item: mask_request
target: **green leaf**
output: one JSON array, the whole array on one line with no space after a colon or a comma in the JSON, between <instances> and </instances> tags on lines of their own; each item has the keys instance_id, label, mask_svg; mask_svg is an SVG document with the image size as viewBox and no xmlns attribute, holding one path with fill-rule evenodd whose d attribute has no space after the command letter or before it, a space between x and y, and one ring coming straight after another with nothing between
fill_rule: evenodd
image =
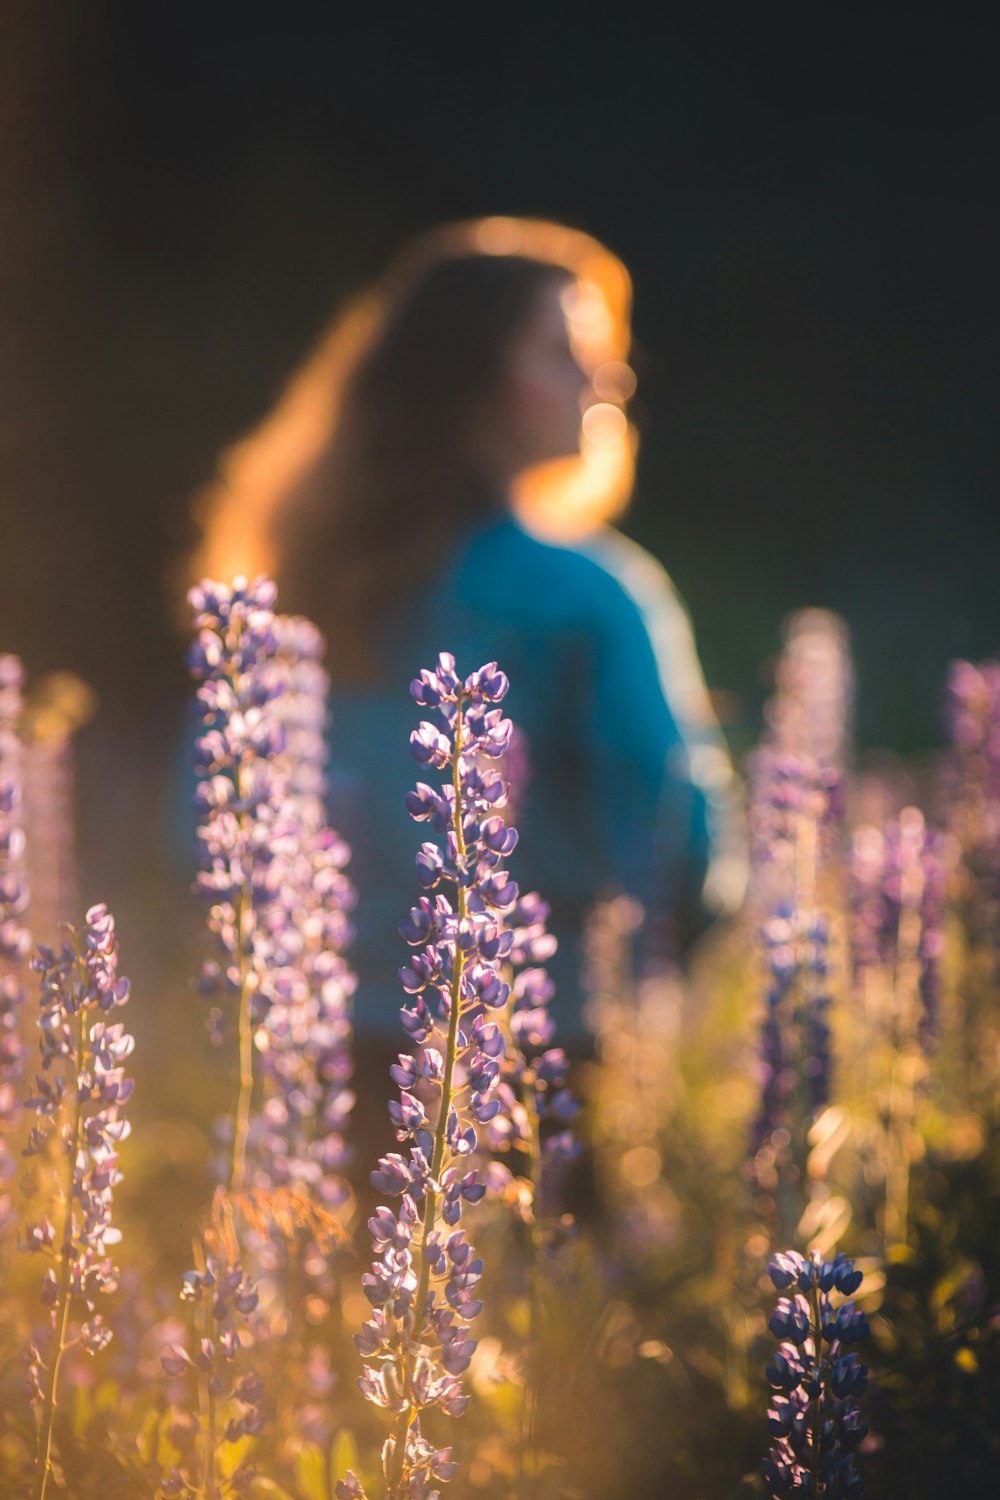
<instances>
[{"instance_id":1,"label":"green leaf","mask_svg":"<svg viewBox=\"0 0 1000 1500\"><path fill-rule=\"evenodd\" d=\"M156 1462L161 1471L167 1469L180 1461L181 1453L172 1436L174 1421L173 1413L168 1409L159 1417L158 1424L156 1455Z\"/></svg>"},{"instance_id":2,"label":"green leaf","mask_svg":"<svg viewBox=\"0 0 1000 1500\"><path fill-rule=\"evenodd\" d=\"M254 1500L294 1500L293 1496L285 1489L271 1479L263 1476L258 1476L252 1481L250 1493Z\"/></svg>"},{"instance_id":3,"label":"green leaf","mask_svg":"<svg viewBox=\"0 0 1000 1500\"><path fill-rule=\"evenodd\" d=\"M111 1378L103 1380L96 1388L93 1397L93 1411L95 1415L99 1413L116 1413L121 1410L122 1398L117 1383Z\"/></svg>"},{"instance_id":4,"label":"green leaf","mask_svg":"<svg viewBox=\"0 0 1000 1500\"><path fill-rule=\"evenodd\" d=\"M224 1480L228 1480L246 1459L254 1444L254 1437L244 1434L236 1442L222 1441L217 1451L217 1463L220 1474Z\"/></svg>"},{"instance_id":5,"label":"green leaf","mask_svg":"<svg viewBox=\"0 0 1000 1500\"><path fill-rule=\"evenodd\" d=\"M327 1464L324 1455L316 1445L310 1444L302 1447L295 1455L295 1468L296 1478L305 1500L329 1500L330 1493L327 1481Z\"/></svg>"},{"instance_id":6,"label":"green leaf","mask_svg":"<svg viewBox=\"0 0 1000 1500\"><path fill-rule=\"evenodd\" d=\"M160 1418L156 1410L151 1410L146 1413L136 1438L136 1444L140 1458L143 1464L151 1466L156 1462L160 1422Z\"/></svg>"},{"instance_id":7,"label":"green leaf","mask_svg":"<svg viewBox=\"0 0 1000 1500\"><path fill-rule=\"evenodd\" d=\"M344 1478L349 1469L358 1475L360 1467L360 1458L357 1444L354 1436L349 1428L341 1428L335 1436L331 1446L329 1458L329 1491L332 1496L338 1481Z\"/></svg>"}]
</instances>

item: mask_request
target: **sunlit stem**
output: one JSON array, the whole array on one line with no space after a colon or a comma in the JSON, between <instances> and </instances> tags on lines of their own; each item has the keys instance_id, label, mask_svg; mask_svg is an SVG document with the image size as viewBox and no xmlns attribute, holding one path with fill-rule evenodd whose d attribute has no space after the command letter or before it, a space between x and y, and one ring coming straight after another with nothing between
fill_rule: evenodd
<instances>
[{"instance_id":1,"label":"sunlit stem","mask_svg":"<svg viewBox=\"0 0 1000 1500\"><path fill-rule=\"evenodd\" d=\"M533 1446L539 1381L538 1360L542 1315L541 1276L544 1247L544 1231L542 1219L542 1157L540 1124L532 1072L528 1078L522 1101L529 1124L529 1179L531 1183L530 1261L528 1275L528 1305L527 1356L518 1458L519 1492L524 1495L528 1478L525 1473L525 1459Z\"/></svg>"},{"instance_id":2,"label":"sunlit stem","mask_svg":"<svg viewBox=\"0 0 1000 1500\"><path fill-rule=\"evenodd\" d=\"M795 1182L789 1182L780 1171L775 1194L782 1242L798 1243L802 1209L804 1205L808 1168L810 1114L802 1064L806 1045L809 1007L812 995L805 950L806 942L802 919L813 911L816 893L816 869L818 849L818 831L813 813L800 811L795 820L792 919L795 924L795 973L791 998L792 1013L789 1017L789 1030L796 1034L799 1051L795 1069L795 1097L792 1101L789 1149Z\"/></svg>"},{"instance_id":3,"label":"sunlit stem","mask_svg":"<svg viewBox=\"0 0 1000 1500\"><path fill-rule=\"evenodd\" d=\"M461 988L465 956L455 936L447 1041L438 1120L436 1124L430 1175L434 1185L439 1181L447 1142L447 1128L455 1094L454 1075L458 1052ZM439 1194L430 1183L426 1189L418 1258L420 1266L417 1289L413 1306L414 1334L418 1336L424 1317L424 1310L430 1286L430 1262L427 1249L437 1221ZM461 783L459 770L463 725L463 694L460 686L458 691L452 767L452 778L455 800L452 826L456 842L458 867L461 875L466 851L462 823ZM394 1446L388 1482L387 1500L399 1500L401 1485L405 1477L407 1438L417 1410L412 1400L397 1420ZM457 887L457 923L461 925L467 914L466 888L460 877ZM408 1346L403 1359L403 1389L407 1394L411 1388L412 1365Z\"/></svg>"},{"instance_id":4,"label":"sunlit stem","mask_svg":"<svg viewBox=\"0 0 1000 1500\"><path fill-rule=\"evenodd\" d=\"M914 1079L913 1072L916 1048L916 993L919 981L919 952L922 929L920 909L923 882L918 879L916 889L909 892L910 901L901 908L897 937L895 969L892 978L891 994L892 1010L891 1065L886 1136L886 1188L883 1229L885 1244L905 1243L908 1233L910 1157L915 1115Z\"/></svg>"},{"instance_id":5,"label":"sunlit stem","mask_svg":"<svg viewBox=\"0 0 1000 1500\"><path fill-rule=\"evenodd\" d=\"M201 1493L203 1500L217 1500L216 1465L217 1433L217 1399L211 1387L212 1372L199 1371L197 1386L203 1433L201 1459L202 1482ZM196 1344L201 1331L210 1339L213 1330L211 1316L207 1314L201 1315L200 1304L196 1304L193 1313L193 1326ZM193 1259L195 1267L202 1273L205 1269L205 1261L201 1244L197 1238L193 1242Z\"/></svg>"},{"instance_id":6,"label":"sunlit stem","mask_svg":"<svg viewBox=\"0 0 1000 1500\"><path fill-rule=\"evenodd\" d=\"M815 1375L817 1388L811 1407L811 1465L815 1494L824 1495L826 1490L822 1469L822 1412L821 1407L823 1383L822 1372L821 1301L819 1283L814 1281L811 1292L812 1312L812 1336L815 1360Z\"/></svg>"},{"instance_id":7,"label":"sunlit stem","mask_svg":"<svg viewBox=\"0 0 1000 1500\"><path fill-rule=\"evenodd\" d=\"M73 1091L73 1111L69 1141L67 1145L66 1173L63 1191L64 1211L61 1241L61 1260L57 1294L53 1310L54 1341L49 1361L37 1442L33 1500L44 1500L52 1465L51 1445L61 1363L65 1349L71 1303L72 1251L72 1211L76 1166L83 1120L83 1104L78 1086ZM86 1046L86 1015L89 1007L81 1005L77 1013L76 1062L79 1071ZM83 966L75 932L72 932L78 967Z\"/></svg>"},{"instance_id":8,"label":"sunlit stem","mask_svg":"<svg viewBox=\"0 0 1000 1500\"><path fill-rule=\"evenodd\" d=\"M209 1377L207 1384L207 1426L204 1459L204 1479L203 1492L206 1500L216 1500L217 1492L215 1469L217 1442L217 1398Z\"/></svg>"}]
</instances>

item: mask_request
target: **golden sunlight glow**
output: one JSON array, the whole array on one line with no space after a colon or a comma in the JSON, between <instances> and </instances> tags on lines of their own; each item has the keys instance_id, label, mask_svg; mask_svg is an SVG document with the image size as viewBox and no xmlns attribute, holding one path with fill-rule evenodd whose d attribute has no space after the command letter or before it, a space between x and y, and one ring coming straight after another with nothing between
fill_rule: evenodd
<instances>
[{"instance_id":1,"label":"golden sunlight glow","mask_svg":"<svg viewBox=\"0 0 1000 1500\"><path fill-rule=\"evenodd\" d=\"M613 402L622 405L632 398L636 388L636 377L634 371L625 361L609 360L601 363L594 369L591 380L594 391L600 400Z\"/></svg>"},{"instance_id":2,"label":"golden sunlight glow","mask_svg":"<svg viewBox=\"0 0 1000 1500\"><path fill-rule=\"evenodd\" d=\"M605 402L601 402L588 407L582 418L583 435L586 443L596 449L603 449L616 447L624 441L628 428L627 418L621 407Z\"/></svg>"},{"instance_id":3,"label":"golden sunlight glow","mask_svg":"<svg viewBox=\"0 0 1000 1500\"><path fill-rule=\"evenodd\" d=\"M25 708L25 732L30 743L59 745L68 740L94 716L97 708L96 695L84 681L71 672L61 671L49 674L33 688Z\"/></svg>"}]
</instances>

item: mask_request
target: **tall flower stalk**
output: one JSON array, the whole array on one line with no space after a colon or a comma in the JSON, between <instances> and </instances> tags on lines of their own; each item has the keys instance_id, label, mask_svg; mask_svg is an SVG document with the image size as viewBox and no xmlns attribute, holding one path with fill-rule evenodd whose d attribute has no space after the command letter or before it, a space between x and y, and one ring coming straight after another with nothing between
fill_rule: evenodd
<instances>
[{"instance_id":1,"label":"tall flower stalk","mask_svg":"<svg viewBox=\"0 0 1000 1500\"><path fill-rule=\"evenodd\" d=\"M25 824L29 832L27 867L31 896L31 923L34 941L59 945L62 922L80 906L76 865L74 736L94 714L96 698L86 684L72 673L60 671L50 674L32 686L24 718L24 790Z\"/></svg>"},{"instance_id":2,"label":"tall flower stalk","mask_svg":"<svg viewBox=\"0 0 1000 1500\"><path fill-rule=\"evenodd\" d=\"M51 1338L44 1352L33 1346L29 1362L29 1392L39 1407L34 1500L44 1500L52 1465L52 1435L63 1355L78 1344L95 1354L112 1339L97 1306L98 1295L115 1290L119 1275L108 1251L122 1238L111 1218L113 1191L121 1180L117 1149L131 1127L121 1111L133 1088L122 1067L134 1047L121 1023L104 1019L128 1001L128 981L117 976L118 956L114 921L105 906L94 906L58 951L42 946L32 965L40 975L41 1072L36 1079L37 1093L25 1105L38 1116L24 1154L38 1160L38 1176L47 1182L48 1213L26 1227L24 1249L51 1261L42 1283L42 1301L49 1311ZM75 1328L72 1314L82 1303L87 1315Z\"/></svg>"},{"instance_id":3,"label":"tall flower stalk","mask_svg":"<svg viewBox=\"0 0 1000 1500\"><path fill-rule=\"evenodd\" d=\"M1000 974L1000 661L956 661L950 665L947 693L947 718L952 743L947 786L949 831L961 857L955 876L955 905L963 923L964 947L960 992L964 1011L961 1028L969 1102L975 1108L988 1113L993 1108L1000 1076L1000 1008L996 999Z\"/></svg>"},{"instance_id":4,"label":"tall flower stalk","mask_svg":"<svg viewBox=\"0 0 1000 1500\"><path fill-rule=\"evenodd\" d=\"M884 1167L883 1235L888 1243L906 1242L910 1165L914 1140L918 1090L927 1073L927 1057L937 1037L945 876L941 836L928 828L919 810L909 806L883 830L866 824L854 832L849 886L854 980L861 999L866 1039L865 1055L866 1089L877 1100L879 1115L877 1159Z\"/></svg>"},{"instance_id":5,"label":"tall flower stalk","mask_svg":"<svg viewBox=\"0 0 1000 1500\"><path fill-rule=\"evenodd\" d=\"M1000 662L987 660L976 664L966 661L954 661L949 669L946 700L948 725L952 742L950 803L951 826L961 848L970 889L965 894L974 939L984 939L997 946L997 911L1000 904Z\"/></svg>"},{"instance_id":6,"label":"tall flower stalk","mask_svg":"<svg viewBox=\"0 0 1000 1500\"><path fill-rule=\"evenodd\" d=\"M282 729L283 745L278 762L284 774L281 801L280 884L267 916L275 978L271 984L265 1047L261 1057L264 1091L261 1127L254 1145L254 1180L306 1189L329 1209L343 1204L348 1192L343 1173L348 1161L345 1133L352 1104L351 1003L356 981L343 952L353 936L349 915L356 895L346 872L350 849L326 821L327 703L329 680L321 661L325 646L320 632L306 619L279 615L275 617L276 657L281 689L272 701L272 710Z\"/></svg>"},{"instance_id":7,"label":"tall flower stalk","mask_svg":"<svg viewBox=\"0 0 1000 1500\"><path fill-rule=\"evenodd\" d=\"M853 699L853 675L846 624L841 617L830 611L811 607L794 613L785 622L783 647L776 671L776 691L765 709L769 741L786 753L804 756L835 773L841 772L847 752Z\"/></svg>"},{"instance_id":8,"label":"tall flower stalk","mask_svg":"<svg viewBox=\"0 0 1000 1500\"><path fill-rule=\"evenodd\" d=\"M274 615L275 588L265 577L251 583L238 578L231 587L205 581L190 594L198 635L189 657L204 729L196 744L202 864L197 887L209 903L209 923L221 956L205 965L201 986L211 995L228 992L235 1000L239 1066L227 1186L237 1195L247 1187L314 1187L327 1205L343 1201L344 1127L350 1107L350 999L355 982L342 954L351 934L347 914L355 897L343 869L350 852L324 819L326 680L321 664L323 639L308 621ZM265 1107L252 1137L252 1113L259 1078ZM217 1009L212 1020L221 1028L225 1016Z\"/></svg>"},{"instance_id":9,"label":"tall flower stalk","mask_svg":"<svg viewBox=\"0 0 1000 1500\"><path fill-rule=\"evenodd\" d=\"M226 585L205 581L190 594L198 634L190 659L203 726L197 747L202 868L197 886L209 902L209 925L218 942L219 958L205 965L201 988L235 999L239 1068L225 1206L233 1248L229 1269L250 1257L256 1275L270 1280L268 1325L256 1321L255 1335L292 1340L306 1365L303 1296L292 1292L290 1277L309 1277L311 1293L329 1294L329 1251L342 1232L334 1215L347 1199L345 1126L353 1103L350 1009L355 980L345 958L354 893L345 872L350 850L325 821L327 691L322 635L307 620L274 614L274 584L260 578ZM205 1484L214 1468L218 1434L206 1415L216 1397L201 1402L201 1460ZM185 1295L206 1287L201 1266L194 1268ZM219 1037L227 1030L224 1010L214 1010L211 1024ZM218 1371L204 1369L202 1387L219 1383ZM182 1356L166 1352L168 1373Z\"/></svg>"},{"instance_id":10,"label":"tall flower stalk","mask_svg":"<svg viewBox=\"0 0 1000 1500\"><path fill-rule=\"evenodd\" d=\"M32 941L24 917L29 898L25 864L26 842L23 821L23 782L24 758L20 730L23 709L21 664L15 656L0 656L0 1132L0 1235L8 1225L11 1213L11 1198L4 1188L16 1174L15 1156L10 1143L21 1113L18 1088L24 1072L26 1045L23 1031L26 994L24 966Z\"/></svg>"},{"instance_id":11,"label":"tall flower stalk","mask_svg":"<svg viewBox=\"0 0 1000 1500\"><path fill-rule=\"evenodd\" d=\"M369 1223L376 1258L362 1284L374 1311L356 1339L365 1363L360 1385L365 1397L391 1414L394 1426L382 1452L386 1500L427 1500L455 1471L450 1448L438 1448L423 1435L422 1416L432 1407L457 1417L469 1401L460 1379L476 1348L469 1325L482 1309L476 1290L483 1268L460 1226L464 1204L481 1201L487 1188L473 1164L479 1133L502 1109L497 1093L505 1044L500 1020L511 993L501 967L512 951L513 934L503 925L519 894L502 867L517 838L500 815L506 796L505 782L489 762L504 755L511 728L497 707L507 693L507 679L492 663L461 681L452 656L442 653L434 671L423 670L410 691L428 716L410 738L418 764L443 775L440 788L419 782L407 803L413 818L429 822L444 843L424 842L417 856L417 874L425 893L400 929L415 951L400 977L408 999L401 1012L402 1025L417 1051L401 1055L391 1073L401 1092L389 1108L399 1141L409 1149L383 1156L371 1181L400 1202L398 1210L380 1206ZM351 1473L338 1486L339 1497L364 1493Z\"/></svg>"},{"instance_id":12,"label":"tall flower stalk","mask_svg":"<svg viewBox=\"0 0 1000 1500\"><path fill-rule=\"evenodd\" d=\"M751 1176L760 1191L760 1204L786 1243L796 1237L807 1201L808 1167L811 1128L830 1098L831 1051L830 1008L831 934L829 920L818 904L817 883L819 848L832 804L828 779L816 762L764 748L756 754L752 787L753 885L766 978L765 1004L759 1039L760 1101L751 1136Z\"/></svg>"},{"instance_id":13,"label":"tall flower stalk","mask_svg":"<svg viewBox=\"0 0 1000 1500\"><path fill-rule=\"evenodd\" d=\"M614 1236L617 1253L628 1265L645 1266L668 1250L675 1242L679 1231L677 1198L664 1177L664 1148L681 1089L677 1057L682 999L679 975L663 968L637 979L633 957L633 937L643 921L643 909L633 898L620 894L595 906L585 931L587 1018L595 1033L600 1064L596 1082L592 1131L603 1196L612 1207L608 1233Z\"/></svg>"},{"instance_id":14,"label":"tall flower stalk","mask_svg":"<svg viewBox=\"0 0 1000 1500\"><path fill-rule=\"evenodd\" d=\"M231 1466L220 1476L219 1449L223 1441L230 1443L258 1434L265 1424L262 1410L263 1384L253 1369L240 1369L241 1333L258 1307L258 1289L243 1267L231 1208L222 1189L216 1191L210 1222L198 1250L198 1265L184 1276L181 1296L191 1309L192 1323L190 1345L175 1344L165 1347L160 1358L166 1374L174 1380L192 1375L196 1386L199 1413L195 1480L175 1465L161 1479L161 1492L167 1497L201 1496L201 1500L220 1500L221 1495L243 1495L254 1476L248 1465Z\"/></svg>"},{"instance_id":15,"label":"tall flower stalk","mask_svg":"<svg viewBox=\"0 0 1000 1500\"><path fill-rule=\"evenodd\" d=\"M833 1500L850 1500L864 1493L854 1454L867 1432L856 1398L866 1387L868 1370L848 1346L868 1337L867 1319L852 1302L843 1299L859 1288L862 1278L852 1261L840 1253L830 1261L790 1252L776 1255L767 1271L776 1289L790 1293L780 1299L767 1325L780 1344L765 1372L773 1393L767 1417L773 1443L762 1469L772 1500L798 1493Z\"/></svg>"},{"instance_id":16,"label":"tall flower stalk","mask_svg":"<svg viewBox=\"0 0 1000 1500\"><path fill-rule=\"evenodd\" d=\"M271 758L283 743L280 725L269 709L282 684L272 665L276 644L273 609L276 590L263 576L252 583L238 578L231 588L205 581L189 593L198 634L189 656L190 671L201 682L196 694L204 729L196 744L196 764L200 775L199 808L205 819L199 830L203 863L196 887L210 903L209 925L221 949L221 961L205 965L203 984L211 993L226 989L236 1000L239 1069L228 1180L232 1192L243 1189L254 1084L254 1029L261 1018L259 994L273 948L263 917L275 899L274 836L281 786Z\"/></svg>"},{"instance_id":17,"label":"tall flower stalk","mask_svg":"<svg viewBox=\"0 0 1000 1500\"><path fill-rule=\"evenodd\" d=\"M527 1175L515 1177L498 1161L490 1166L491 1187L495 1190L507 1179L507 1195L529 1235L528 1322L524 1338L525 1374L518 1456L520 1492L528 1494L527 1462L534 1446L544 1322L545 1277L554 1251L565 1241L572 1219L558 1212L561 1184L568 1163L578 1154L579 1145L569 1127L581 1107L567 1085L569 1068L564 1050L554 1045L557 1027L548 1009L555 987L544 965L556 950L556 939L546 928L549 908L536 892L520 896L503 921L513 940L504 973L511 990L500 1020L504 1041L497 1095L501 1108L484 1126L483 1141L490 1150L507 1156L514 1149L523 1159Z\"/></svg>"}]
</instances>

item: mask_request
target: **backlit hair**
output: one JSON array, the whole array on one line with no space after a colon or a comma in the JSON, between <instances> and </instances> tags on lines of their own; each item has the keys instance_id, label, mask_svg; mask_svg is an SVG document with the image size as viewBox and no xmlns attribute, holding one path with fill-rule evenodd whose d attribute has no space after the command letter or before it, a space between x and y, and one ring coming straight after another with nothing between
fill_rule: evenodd
<instances>
[{"instance_id":1,"label":"backlit hair","mask_svg":"<svg viewBox=\"0 0 1000 1500\"><path fill-rule=\"evenodd\" d=\"M635 443L624 409L634 383L628 364L631 282L623 263L591 236L542 219L488 218L440 227L419 237L396 259L378 285L354 298L331 324L264 420L221 457L218 479L193 502L202 533L191 573L223 579L267 570L278 578L283 605L311 614L329 637L334 668L361 676L373 670L372 628L381 600L429 573L464 515L471 521L498 499L477 483L466 440L477 409L501 378L500 358L544 283L554 277L566 283L562 295L575 356L591 379L596 399L584 415L580 454L538 466L519 477L513 498L516 512L532 530L554 538L580 535L623 511L632 489Z\"/></svg>"}]
</instances>

